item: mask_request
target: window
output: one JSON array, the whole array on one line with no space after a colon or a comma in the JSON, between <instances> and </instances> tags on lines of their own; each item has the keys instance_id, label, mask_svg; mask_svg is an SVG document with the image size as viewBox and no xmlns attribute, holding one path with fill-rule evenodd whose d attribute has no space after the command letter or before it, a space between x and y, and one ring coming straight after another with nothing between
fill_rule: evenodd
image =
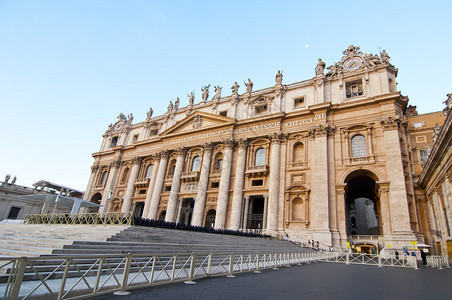
<instances>
[{"instance_id":1,"label":"window","mask_svg":"<svg viewBox=\"0 0 452 300\"><path fill-rule=\"evenodd\" d=\"M152 173L153 169L153 164L152 164L148 166L146 170L145 177L146 178L151 178Z\"/></svg>"},{"instance_id":2,"label":"window","mask_svg":"<svg viewBox=\"0 0 452 300\"><path fill-rule=\"evenodd\" d=\"M427 151L425 150L421 150L420 153L420 158L422 162L426 162L428 157L427 156Z\"/></svg>"},{"instance_id":3,"label":"window","mask_svg":"<svg viewBox=\"0 0 452 300\"><path fill-rule=\"evenodd\" d=\"M252 186L263 186L263 179L259 179L257 180L252 180Z\"/></svg>"},{"instance_id":4,"label":"window","mask_svg":"<svg viewBox=\"0 0 452 300\"><path fill-rule=\"evenodd\" d=\"M356 135L352 137L351 142L351 156L354 157L363 157L367 156L366 144L365 137L362 135Z\"/></svg>"},{"instance_id":5,"label":"window","mask_svg":"<svg viewBox=\"0 0 452 300\"><path fill-rule=\"evenodd\" d=\"M346 83L346 98L351 98L361 96L363 95L363 87L362 80L359 80L355 81Z\"/></svg>"},{"instance_id":6,"label":"window","mask_svg":"<svg viewBox=\"0 0 452 300\"><path fill-rule=\"evenodd\" d=\"M222 168L222 161L223 161L221 158L217 160L216 163L215 169L217 170L221 170Z\"/></svg>"},{"instance_id":7,"label":"window","mask_svg":"<svg viewBox=\"0 0 452 300\"><path fill-rule=\"evenodd\" d=\"M127 182L126 181L128 176L129 168L126 168L123 173L122 180L121 178L121 183Z\"/></svg>"},{"instance_id":8,"label":"window","mask_svg":"<svg viewBox=\"0 0 452 300\"><path fill-rule=\"evenodd\" d=\"M293 99L293 104L294 108L304 107L305 105L305 97L298 97Z\"/></svg>"},{"instance_id":9,"label":"window","mask_svg":"<svg viewBox=\"0 0 452 300\"><path fill-rule=\"evenodd\" d=\"M219 182L212 182L211 184L211 188L219 188Z\"/></svg>"},{"instance_id":10,"label":"window","mask_svg":"<svg viewBox=\"0 0 452 300\"><path fill-rule=\"evenodd\" d=\"M106 171L104 172L103 172L100 183L100 185L104 185L107 177L107 171Z\"/></svg>"},{"instance_id":11,"label":"window","mask_svg":"<svg viewBox=\"0 0 452 300\"><path fill-rule=\"evenodd\" d=\"M8 215L7 219L17 219L18 216L21 209L20 207L11 207L10 211Z\"/></svg>"},{"instance_id":12,"label":"window","mask_svg":"<svg viewBox=\"0 0 452 300\"><path fill-rule=\"evenodd\" d=\"M164 187L164 191L168 192L171 191L171 186L169 185Z\"/></svg>"},{"instance_id":13,"label":"window","mask_svg":"<svg viewBox=\"0 0 452 300\"><path fill-rule=\"evenodd\" d=\"M151 131L150 129L149 136L151 137L156 136L158 133L158 129L152 129Z\"/></svg>"},{"instance_id":14,"label":"window","mask_svg":"<svg viewBox=\"0 0 452 300\"><path fill-rule=\"evenodd\" d=\"M298 197L292 200L292 220L296 220L300 221L304 219L304 204L302 199Z\"/></svg>"},{"instance_id":15,"label":"window","mask_svg":"<svg viewBox=\"0 0 452 300\"><path fill-rule=\"evenodd\" d=\"M257 115L258 114L263 113L268 111L268 107L266 103L265 105L260 105L255 107L255 111Z\"/></svg>"},{"instance_id":16,"label":"window","mask_svg":"<svg viewBox=\"0 0 452 300\"><path fill-rule=\"evenodd\" d=\"M112 137L110 145L110 147L113 147L117 145L118 140L118 136L114 137Z\"/></svg>"},{"instance_id":17,"label":"window","mask_svg":"<svg viewBox=\"0 0 452 300\"><path fill-rule=\"evenodd\" d=\"M304 160L304 147L303 143L297 143L294 145L293 152L293 162L303 162Z\"/></svg>"},{"instance_id":18,"label":"window","mask_svg":"<svg viewBox=\"0 0 452 300\"><path fill-rule=\"evenodd\" d=\"M419 143L425 143L426 141L426 136L417 136L416 138L416 142Z\"/></svg>"},{"instance_id":19,"label":"window","mask_svg":"<svg viewBox=\"0 0 452 300\"><path fill-rule=\"evenodd\" d=\"M199 171L200 167L200 157L198 156L196 156L193 158L191 171Z\"/></svg>"},{"instance_id":20,"label":"window","mask_svg":"<svg viewBox=\"0 0 452 300\"><path fill-rule=\"evenodd\" d=\"M176 160L174 159L170 162L168 170L168 175L170 176L174 175L176 164Z\"/></svg>"},{"instance_id":21,"label":"window","mask_svg":"<svg viewBox=\"0 0 452 300\"><path fill-rule=\"evenodd\" d=\"M220 116L224 116L227 117L227 112L229 111L226 110L224 111L220 111L219 114Z\"/></svg>"},{"instance_id":22,"label":"window","mask_svg":"<svg viewBox=\"0 0 452 300\"><path fill-rule=\"evenodd\" d=\"M133 142L137 142L138 140L139 135L137 134L133 135L132 143Z\"/></svg>"},{"instance_id":23,"label":"window","mask_svg":"<svg viewBox=\"0 0 452 300\"><path fill-rule=\"evenodd\" d=\"M139 189L139 194L142 195L142 194L146 194L146 189L141 189L140 191Z\"/></svg>"},{"instance_id":24,"label":"window","mask_svg":"<svg viewBox=\"0 0 452 300\"><path fill-rule=\"evenodd\" d=\"M256 151L255 156L255 166L261 166L265 165L265 150L264 148L260 148Z\"/></svg>"},{"instance_id":25,"label":"window","mask_svg":"<svg viewBox=\"0 0 452 300\"><path fill-rule=\"evenodd\" d=\"M419 122L412 123L412 127L414 128L418 128L423 127L425 126L425 122L423 121Z\"/></svg>"}]
</instances>

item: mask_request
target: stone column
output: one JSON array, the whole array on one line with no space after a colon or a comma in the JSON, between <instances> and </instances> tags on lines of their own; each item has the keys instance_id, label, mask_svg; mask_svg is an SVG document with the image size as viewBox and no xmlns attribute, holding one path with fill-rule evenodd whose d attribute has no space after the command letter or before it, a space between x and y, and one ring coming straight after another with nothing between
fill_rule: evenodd
<instances>
[{"instance_id":1,"label":"stone column","mask_svg":"<svg viewBox=\"0 0 452 300\"><path fill-rule=\"evenodd\" d=\"M243 222L241 228L244 229L248 229L248 220L249 212L250 198L251 197L247 196L245 198L245 203L243 217Z\"/></svg>"},{"instance_id":2,"label":"stone column","mask_svg":"<svg viewBox=\"0 0 452 300\"><path fill-rule=\"evenodd\" d=\"M121 210L121 212L129 212L131 208L132 199L135 189L135 183L138 176L138 174L142 159L138 157L136 157L132 159L133 166L132 167L131 173L129 178L125 195L123 203Z\"/></svg>"},{"instance_id":3,"label":"stone column","mask_svg":"<svg viewBox=\"0 0 452 300\"><path fill-rule=\"evenodd\" d=\"M113 194L113 186L112 186L116 179L117 174L120 166L121 166L121 161L119 160L117 161L113 161L110 165L110 170L108 176L107 182L105 186L104 191L102 195L101 205L102 205L99 209L99 213L107 213L109 208L109 201L110 201Z\"/></svg>"},{"instance_id":4,"label":"stone column","mask_svg":"<svg viewBox=\"0 0 452 300\"><path fill-rule=\"evenodd\" d=\"M158 209L160 201L160 196L163 186L166 170L166 168L168 160L168 153L165 151L159 154L160 158L160 161L156 179L155 182L154 188L152 194L150 206L149 211L148 218L156 220L157 218Z\"/></svg>"},{"instance_id":5,"label":"stone column","mask_svg":"<svg viewBox=\"0 0 452 300\"><path fill-rule=\"evenodd\" d=\"M215 229L224 229L226 221L226 213L229 194L230 176L232 164L233 140L228 140L224 143L225 145L225 151L224 149L222 168L220 181L219 188L218 199L216 211L215 224Z\"/></svg>"},{"instance_id":6,"label":"stone column","mask_svg":"<svg viewBox=\"0 0 452 300\"><path fill-rule=\"evenodd\" d=\"M199 181L197 194L194 206L193 214L192 225L197 226L203 226L204 209L205 211L206 194L208 186L208 182L210 170L212 150L212 144L208 144L204 145L204 150L202 162L202 167Z\"/></svg>"},{"instance_id":7,"label":"stone column","mask_svg":"<svg viewBox=\"0 0 452 300\"><path fill-rule=\"evenodd\" d=\"M153 169L148 187L146 196L145 200L145 204L142 217L144 218L148 218L152 196L153 191L154 187L160 162L157 158L154 161Z\"/></svg>"},{"instance_id":8,"label":"stone column","mask_svg":"<svg viewBox=\"0 0 452 300\"><path fill-rule=\"evenodd\" d=\"M236 168L234 186L232 205L231 214L231 223L229 229L234 230L238 230L240 226L241 217L242 213L243 190L244 184L245 166L246 160L246 146L247 142L242 140L238 142L238 158Z\"/></svg>"},{"instance_id":9,"label":"stone column","mask_svg":"<svg viewBox=\"0 0 452 300\"><path fill-rule=\"evenodd\" d=\"M175 222L176 210L178 196L180 188L181 178L182 173L184 165L186 149L184 148L178 148L177 151L177 157L176 164L173 176L170 194L166 212L165 221L170 222Z\"/></svg>"},{"instance_id":10,"label":"stone column","mask_svg":"<svg viewBox=\"0 0 452 300\"><path fill-rule=\"evenodd\" d=\"M337 199L336 208L336 217L338 222L339 240L333 240L333 247L338 247L346 248L347 236L346 224L347 224L346 216L345 211L345 190L346 184L337 184L336 187L336 201Z\"/></svg>"},{"instance_id":11,"label":"stone column","mask_svg":"<svg viewBox=\"0 0 452 300\"><path fill-rule=\"evenodd\" d=\"M268 211L267 220L267 230L277 231L278 227L278 212L279 196L280 176L280 139L275 135L271 142L271 156L270 163L269 186Z\"/></svg>"},{"instance_id":12,"label":"stone column","mask_svg":"<svg viewBox=\"0 0 452 300\"><path fill-rule=\"evenodd\" d=\"M410 241L416 239L411 230L406 187L404 167L401 158L402 157L399 133L399 118L389 117L380 121L383 127L385 148L386 152L386 164L390 170L388 173L388 179L390 183L389 192L389 209L391 212L391 220L393 232L394 235L399 235L393 238L400 241Z\"/></svg>"},{"instance_id":13,"label":"stone column","mask_svg":"<svg viewBox=\"0 0 452 300\"><path fill-rule=\"evenodd\" d=\"M313 179L314 185L312 201L313 207L314 231L313 238L327 245L331 245L331 234L329 226L329 196L328 189L329 185L328 166L328 147L327 138L329 127L327 126L321 126L315 129L315 171L313 175Z\"/></svg>"},{"instance_id":14,"label":"stone column","mask_svg":"<svg viewBox=\"0 0 452 300\"><path fill-rule=\"evenodd\" d=\"M89 197L91 190L94 184L94 182L96 178L96 176L95 176L99 168L98 164L97 166L91 166L91 174L85 191L83 199L86 201L89 201L88 197Z\"/></svg>"},{"instance_id":15,"label":"stone column","mask_svg":"<svg viewBox=\"0 0 452 300\"><path fill-rule=\"evenodd\" d=\"M377 183L379 187L379 192L381 216L381 220L378 221L382 223L380 228L384 231L379 235L384 235L386 240L392 240L391 216L391 212L389 202L389 194L390 186L388 181L379 181Z\"/></svg>"}]
</instances>

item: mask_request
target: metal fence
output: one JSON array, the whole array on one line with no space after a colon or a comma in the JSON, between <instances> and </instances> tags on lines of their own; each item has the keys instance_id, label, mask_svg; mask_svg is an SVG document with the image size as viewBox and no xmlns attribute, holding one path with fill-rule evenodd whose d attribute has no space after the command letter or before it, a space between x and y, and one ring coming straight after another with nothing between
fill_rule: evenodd
<instances>
[{"instance_id":1,"label":"metal fence","mask_svg":"<svg viewBox=\"0 0 452 300\"><path fill-rule=\"evenodd\" d=\"M404 267L417 269L417 261L416 257L412 256L402 256L399 258L392 257L386 258L379 255L375 255L355 253L346 253L334 252L328 257L327 261L334 262L349 264L356 264L373 265L381 267L385 266L398 267Z\"/></svg>"},{"instance_id":2,"label":"metal fence","mask_svg":"<svg viewBox=\"0 0 452 300\"><path fill-rule=\"evenodd\" d=\"M438 268L441 269L444 267L445 267L449 268L449 264L448 257L444 256L427 256L427 266L434 268Z\"/></svg>"},{"instance_id":3,"label":"metal fence","mask_svg":"<svg viewBox=\"0 0 452 300\"><path fill-rule=\"evenodd\" d=\"M120 212L112 212L108 213L86 213L68 214L64 213L54 214L29 214L24 217L24 223L33 224L78 224L101 225L121 224L128 225L133 225L133 213L131 212L124 213Z\"/></svg>"},{"instance_id":4,"label":"metal fence","mask_svg":"<svg viewBox=\"0 0 452 300\"><path fill-rule=\"evenodd\" d=\"M98 295L113 293L117 292L122 293L132 289L141 288L167 283L183 281L187 283L194 283L194 280L211 276L226 276L233 277L237 273L254 271L258 273L260 270L323 260L327 259L332 253L314 253L299 252L295 253L233 254L217 254L189 255L185 254L166 256L162 255L138 256L132 254L122 255L89 256L51 257L42 258L38 257L6 258L0 258L0 269L6 273L4 283L0 283L0 290L5 299L28 299L38 297L49 299L81 299Z\"/></svg>"}]
</instances>

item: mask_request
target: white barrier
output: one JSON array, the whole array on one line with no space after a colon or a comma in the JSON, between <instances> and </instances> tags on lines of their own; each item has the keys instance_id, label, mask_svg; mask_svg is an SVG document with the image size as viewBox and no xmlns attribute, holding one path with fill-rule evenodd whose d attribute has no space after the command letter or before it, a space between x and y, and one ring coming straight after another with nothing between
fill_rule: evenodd
<instances>
[{"instance_id":1,"label":"white barrier","mask_svg":"<svg viewBox=\"0 0 452 300\"><path fill-rule=\"evenodd\" d=\"M444 267L445 267L449 268L449 264L448 257L444 256L427 256L427 266L434 268L438 268L441 269Z\"/></svg>"}]
</instances>

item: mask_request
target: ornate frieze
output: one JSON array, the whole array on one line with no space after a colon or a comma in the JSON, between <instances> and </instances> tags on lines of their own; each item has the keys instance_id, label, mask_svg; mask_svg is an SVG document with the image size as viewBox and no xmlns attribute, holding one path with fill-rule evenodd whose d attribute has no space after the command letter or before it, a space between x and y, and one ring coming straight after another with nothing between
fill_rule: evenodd
<instances>
[{"instance_id":1,"label":"ornate frieze","mask_svg":"<svg viewBox=\"0 0 452 300\"><path fill-rule=\"evenodd\" d=\"M380 119L380 123L382 126L384 131L385 130L389 130L398 129L400 124L401 120L399 116L388 116L390 117Z\"/></svg>"}]
</instances>

